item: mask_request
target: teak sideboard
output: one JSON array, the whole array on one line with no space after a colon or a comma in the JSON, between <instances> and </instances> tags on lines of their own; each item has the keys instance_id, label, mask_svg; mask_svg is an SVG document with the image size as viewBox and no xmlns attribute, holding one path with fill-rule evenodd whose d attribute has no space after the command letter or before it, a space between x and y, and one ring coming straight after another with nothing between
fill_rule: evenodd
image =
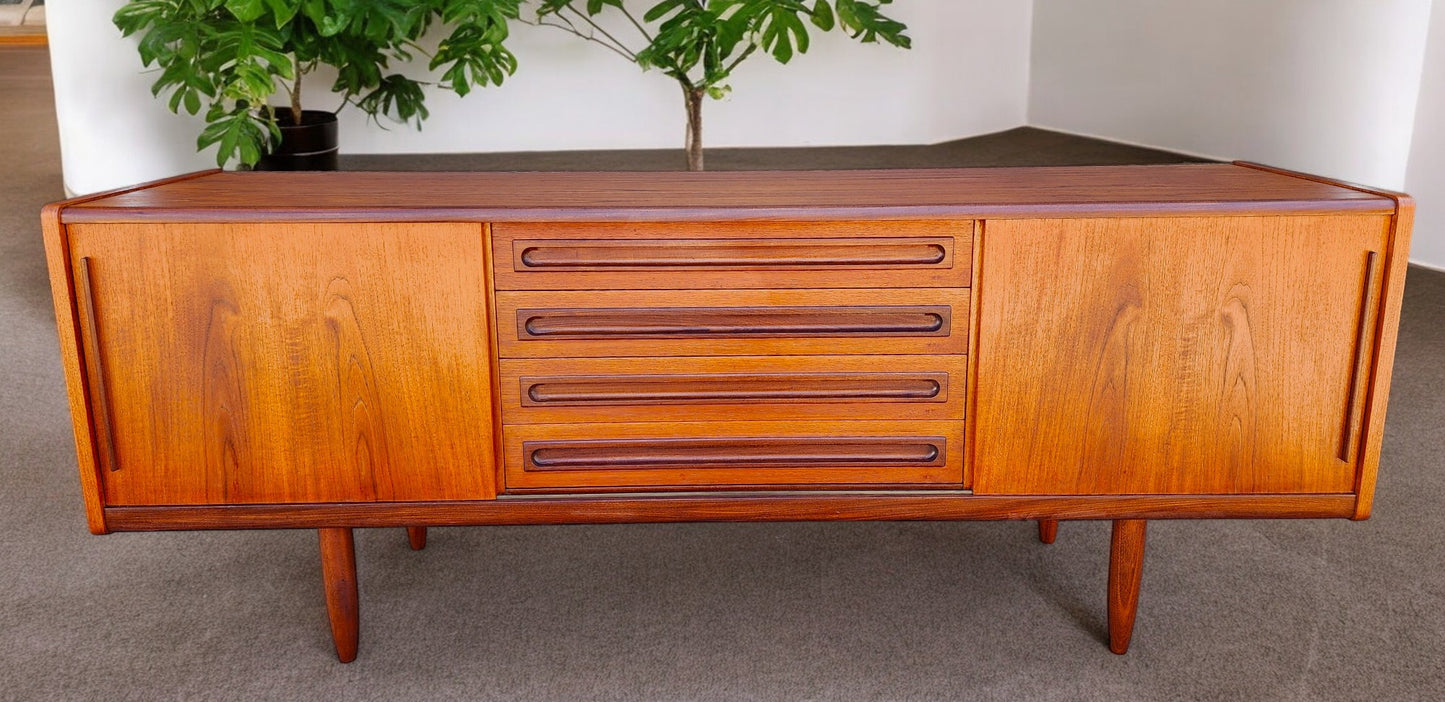
<instances>
[{"instance_id":1,"label":"teak sideboard","mask_svg":"<svg viewBox=\"0 0 1445 702\"><path fill-rule=\"evenodd\" d=\"M1059 520L1113 519L1108 595L1109 648L1126 651L1137 606L1147 520L1175 518L1367 518L1377 475L1413 211L1409 197L1242 164L874 171L707 173L201 173L47 206L43 223L88 523L92 531L317 528L326 598L339 658L357 655L358 608L352 528L407 527L413 548L424 546L427 526L757 520L1037 520L1042 541L1052 542Z\"/></svg>"}]
</instances>

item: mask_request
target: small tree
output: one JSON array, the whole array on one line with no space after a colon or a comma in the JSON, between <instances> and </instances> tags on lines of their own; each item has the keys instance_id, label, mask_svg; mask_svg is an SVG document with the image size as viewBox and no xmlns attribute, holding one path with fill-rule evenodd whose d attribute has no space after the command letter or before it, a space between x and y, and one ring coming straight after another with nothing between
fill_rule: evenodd
<instances>
[{"instance_id":1,"label":"small tree","mask_svg":"<svg viewBox=\"0 0 1445 702\"><path fill-rule=\"evenodd\" d=\"M702 129L702 108L705 96L720 100L731 88L728 82L734 69L760 49L783 65L809 48L809 23L824 33L838 28L861 42L883 41L903 49L912 46L905 25L882 14L881 8L893 0L815 0L810 8L799 0L659 0L639 18L620 0L540 0L534 23L559 29L606 47L645 70L655 68L677 81L682 91L687 117L686 146L689 170L703 170ZM595 18L608 13L626 21L631 41L624 41L618 32L610 32Z\"/></svg>"},{"instance_id":2,"label":"small tree","mask_svg":"<svg viewBox=\"0 0 1445 702\"><path fill-rule=\"evenodd\" d=\"M331 90L375 119L383 114L401 123L412 122L419 128L428 113L424 103L423 83L398 73L386 74L391 62L407 63L420 48L416 43L438 20L451 29L429 61L429 70L441 70L440 86L465 96L473 87L500 83L516 69L516 60L503 44L508 35L508 20L517 19L521 0L130 0L112 19L125 36L141 34L139 51L144 64L161 70L152 88L153 94L169 93L169 109L197 115L204 103L207 126L198 139L198 150L216 143L218 165L234 159L253 166L279 136L276 112L267 102L281 84L289 98L291 118L299 124L302 117L302 77L322 63L338 70Z\"/></svg>"}]
</instances>

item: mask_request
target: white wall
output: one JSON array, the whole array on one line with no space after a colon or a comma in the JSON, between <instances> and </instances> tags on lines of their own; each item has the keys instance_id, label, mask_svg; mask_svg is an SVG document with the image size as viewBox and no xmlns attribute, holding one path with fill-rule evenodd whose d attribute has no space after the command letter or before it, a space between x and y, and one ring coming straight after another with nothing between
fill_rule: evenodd
<instances>
[{"instance_id":1,"label":"white wall","mask_svg":"<svg viewBox=\"0 0 1445 702\"><path fill-rule=\"evenodd\" d=\"M1445 2L1435 7L1429 23L1429 37L1410 157L1405 182L1405 190L1416 198L1417 206L1411 257L1415 262L1445 270Z\"/></svg>"},{"instance_id":2,"label":"white wall","mask_svg":"<svg viewBox=\"0 0 1445 702\"><path fill-rule=\"evenodd\" d=\"M195 153L195 140L203 123L197 118L172 116L163 102L151 97L149 86L153 79L144 74L133 42L121 38L109 19L125 0L88 0L81 2L58 2L48 6L47 26L64 178L68 192L80 194L105 190L185 172L214 167L214 157Z\"/></svg>"},{"instance_id":3,"label":"white wall","mask_svg":"<svg viewBox=\"0 0 1445 702\"><path fill-rule=\"evenodd\" d=\"M705 142L709 147L929 143L1016 127L1025 123L1032 0L902 0L889 10L910 26L914 50L858 44L840 35L817 36L810 51L784 68L759 55L736 73L732 96L706 106ZM645 74L610 52L554 30L518 26L511 44L522 65L517 75L501 88L488 88L462 99L436 92L427 98L432 114L421 132L395 125L383 131L352 108L342 114L342 150L353 153L466 152L600 148L681 148L684 119L679 90L661 74ZM142 74L134 39L122 39L108 19L124 0L56 3L48 17L66 186L76 193L92 192L215 165L212 157L193 153L200 120L172 115L149 92L150 77ZM330 110L336 103L318 98L313 104Z\"/></svg>"},{"instance_id":4,"label":"white wall","mask_svg":"<svg viewBox=\"0 0 1445 702\"><path fill-rule=\"evenodd\" d=\"M1029 122L1033 125L1230 159L1252 160L1393 189L1404 187L1431 2L1425 0L1037 0L1034 11Z\"/></svg>"}]
</instances>

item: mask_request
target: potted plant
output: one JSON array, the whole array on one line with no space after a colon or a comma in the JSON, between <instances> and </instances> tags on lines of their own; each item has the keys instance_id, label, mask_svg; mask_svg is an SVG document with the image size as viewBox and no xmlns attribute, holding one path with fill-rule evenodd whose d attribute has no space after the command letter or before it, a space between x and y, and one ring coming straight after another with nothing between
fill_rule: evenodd
<instances>
[{"instance_id":1,"label":"potted plant","mask_svg":"<svg viewBox=\"0 0 1445 702\"><path fill-rule=\"evenodd\" d=\"M893 0L813 0L811 7L800 0L658 0L639 17L620 0L540 0L533 24L557 28L603 46L645 70L655 68L678 83L683 95L687 121L686 147L689 170L703 170L702 109L705 98L721 99L730 89L729 80L733 71L760 49L783 65L809 48L809 23L824 33L838 29L865 43L882 41L903 49L912 47L904 24L885 16L880 9ZM604 22L594 19L603 14L615 15L616 22Z\"/></svg>"},{"instance_id":2,"label":"potted plant","mask_svg":"<svg viewBox=\"0 0 1445 702\"><path fill-rule=\"evenodd\" d=\"M151 91L166 96L172 112L203 113L207 124L196 142L200 150L216 144L218 165L234 161L254 167L278 145L293 152L293 158L272 157L270 167L335 168L335 114L305 109L302 79L319 65L333 66L337 76L330 89L341 97L341 107L351 103L378 121L381 116L419 127L428 114L422 82L389 70L393 62L406 63L423 50L417 42L433 25L445 25L449 32L429 57L428 69L441 74L437 84L464 96L475 86L499 84L516 69L516 59L504 45L510 20L518 17L520 0L130 0L112 19L125 36L138 35L142 62L160 71ZM268 103L278 88L288 94L287 107L275 107Z\"/></svg>"}]
</instances>

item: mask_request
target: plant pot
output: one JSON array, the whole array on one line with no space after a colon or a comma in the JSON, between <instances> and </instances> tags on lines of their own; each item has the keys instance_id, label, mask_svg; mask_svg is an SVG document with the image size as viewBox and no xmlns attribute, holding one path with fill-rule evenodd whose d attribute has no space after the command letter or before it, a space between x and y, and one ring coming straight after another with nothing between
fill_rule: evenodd
<instances>
[{"instance_id":1,"label":"plant pot","mask_svg":"<svg viewBox=\"0 0 1445 702\"><path fill-rule=\"evenodd\" d=\"M258 170L287 171L318 171L338 169L338 123L335 113L321 111L303 110L301 124L293 124L290 108L274 108L282 139L273 152L262 157L255 167Z\"/></svg>"}]
</instances>

